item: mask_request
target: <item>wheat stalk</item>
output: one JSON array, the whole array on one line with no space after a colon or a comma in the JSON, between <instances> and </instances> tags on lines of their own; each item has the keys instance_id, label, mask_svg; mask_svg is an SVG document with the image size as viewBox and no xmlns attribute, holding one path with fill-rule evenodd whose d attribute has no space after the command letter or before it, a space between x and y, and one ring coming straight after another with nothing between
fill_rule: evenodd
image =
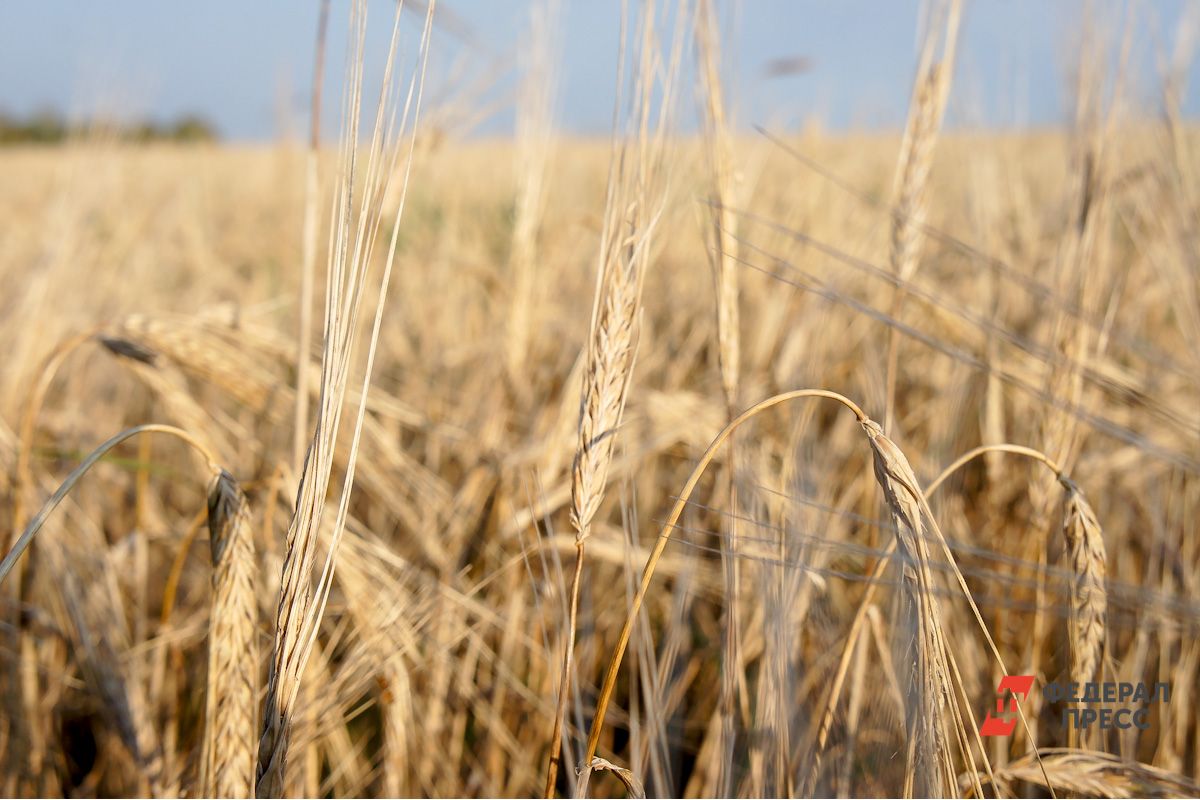
<instances>
[{"instance_id":1,"label":"wheat stalk","mask_svg":"<svg viewBox=\"0 0 1200 800\"><path fill-rule=\"evenodd\" d=\"M284 791L290 729L305 665L314 645L332 582L346 521L387 292L391 276L412 163L435 1L428 2L417 61L397 121L397 86L393 80L402 6L396 7L370 145L359 144L366 33L366 3L352 4L341 175L328 266L321 392L314 434L301 476L296 506L288 531L259 747L256 794L279 798ZM342 486L325 561L315 588L312 579L344 403L368 271L381 222L384 202L395 176L399 176L400 190L368 344L367 355ZM367 161L359 187L359 159ZM399 145L408 134L407 146Z\"/></svg>"},{"instance_id":2,"label":"wheat stalk","mask_svg":"<svg viewBox=\"0 0 1200 800\"><path fill-rule=\"evenodd\" d=\"M383 752L385 760L384 785L385 794L389 797L401 797L410 792L408 781L410 766L414 754L411 735L414 720L409 672L403 661L403 657L398 654L389 659L379 680L383 731Z\"/></svg>"},{"instance_id":3,"label":"wheat stalk","mask_svg":"<svg viewBox=\"0 0 1200 800\"><path fill-rule=\"evenodd\" d=\"M720 73L719 28L712 0L701 0L697 9L695 26L698 52L705 91L705 125L709 154L713 203L709 204L710 226L710 256L714 269L716 292L718 355L722 384L731 418L736 413L740 367L737 215L733 208L735 170Z\"/></svg>"},{"instance_id":4,"label":"wheat stalk","mask_svg":"<svg viewBox=\"0 0 1200 800\"><path fill-rule=\"evenodd\" d=\"M156 424L146 424L124 430L104 442L84 458L30 520L0 563L0 584L4 580L45 523L51 513L67 496L83 476L113 448L134 436L144 433L161 433L175 437L196 450L213 471L219 470L216 459L203 443L186 431L172 426Z\"/></svg>"},{"instance_id":5,"label":"wheat stalk","mask_svg":"<svg viewBox=\"0 0 1200 800\"><path fill-rule=\"evenodd\" d=\"M120 660L114 650L114 637L108 633L114 626L115 609L105 608L104 600L90 603L71 579L63 587L64 601L85 653L84 666L89 672L112 717L119 736L139 767L143 783L155 796L166 796L174 793L175 788L164 767L162 750L140 687L129 684L120 666ZM109 452L123 442L141 433L158 433L173 436L193 448L214 474L220 471L215 458L205 444L184 430L167 425L149 424L126 429L106 440L83 459L30 520L0 563L0 585L10 573L55 509L61 504L84 476ZM62 555L54 548L52 557L58 561ZM105 598L105 592L97 591L92 597Z\"/></svg>"},{"instance_id":6,"label":"wheat stalk","mask_svg":"<svg viewBox=\"0 0 1200 800\"><path fill-rule=\"evenodd\" d=\"M735 416L738 402L740 363L737 217L732 208L734 173L732 149L725 117L725 106L720 72L719 27L712 0L701 0L697 8L695 26L699 64L705 90L705 128L714 202L709 205L709 257L714 272L718 361L729 421ZM738 536L737 462L735 448L731 441L728 460L730 517L728 541L722 539L722 555L726 586L726 614L719 709L721 717L717 786L718 794L729 795L733 790L732 765L736 743L735 707L737 690L741 676L739 543Z\"/></svg>"},{"instance_id":7,"label":"wheat stalk","mask_svg":"<svg viewBox=\"0 0 1200 800\"><path fill-rule=\"evenodd\" d=\"M301 279L298 300L296 351L295 401L293 415L292 469L299 475L303 470L309 435L309 404L313 303L318 237L318 210L320 190L320 176L319 172L321 119L330 0L320 0L315 44L310 103L309 141L305 161L304 210L301 247ZM318 756L313 745L304 752L306 779L318 771ZM311 780L307 780L304 787L306 794L316 794L320 787ZM306 701L311 702L311 687L306 687Z\"/></svg>"},{"instance_id":8,"label":"wheat stalk","mask_svg":"<svg viewBox=\"0 0 1200 800\"><path fill-rule=\"evenodd\" d=\"M258 688L258 653L256 637L257 604L255 598L256 565L253 538L247 501L236 480L223 469L210 481L208 495L208 522L213 569L212 582L213 594L209 630L209 651L204 735L201 766L201 795L212 797L247 797L253 793L255 772Z\"/></svg>"},{"instance_id":9,"label":"wheat stalk","mask_svg":"<svg viewBox=\"0 0 1200 800\"><path fill-rule=\"evenodd\" d=\"M309 145L306 157L301 263L301 285L298 300L296 393L293 424L293 468L298 472L302 469L308 434L309 374L311 359L312 313L317 245L319 190L320 119L326 45L330 0L320 0L314 54L314 63L311 92Z\"/></svg>"},{"instance_id":10,"label":"wheat stalk","mask_svg":"<svg viewBox=\"0 0 1200 800\"><path fill-rule=\"evenodd\" d=\"M644 787L642 783L631 770L620 767L607 760L600 757L593 757L589 763L580 770L580 790L576 796L586 797L586 789L592 773L599 770L610 772L616 776L626 789L627 796L636 800L643 800L646 796Z\"/></svg>"},{"instance_id":11,"label":"wheat stalk","mask_svg":"<svg viewBox=\"0 0 1200 800\"><path fill-rule=\"evenodd\" d=\"M835 401L852 411L860 423L868 419L858 405L839 393L817 389L801 389L782 393L760 401L731 420L713 440L697 462L664 523L653 549L647 557L638 586L626 612L623 624L604 676L588 738L585 762L589 764L596 755L605 722L606 713L633 628L657 567L679 519L697 485L720 448L742 424L766 410L785 402L805 398L821 398Z\"/></svg>"}]
</instances>

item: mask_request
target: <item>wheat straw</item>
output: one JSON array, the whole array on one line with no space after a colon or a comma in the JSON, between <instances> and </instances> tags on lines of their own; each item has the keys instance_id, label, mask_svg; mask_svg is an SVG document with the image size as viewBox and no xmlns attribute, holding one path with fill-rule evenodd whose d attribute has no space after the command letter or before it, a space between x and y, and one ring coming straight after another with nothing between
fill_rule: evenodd
<instances>
[{"instance_id":1,"label":"wheat straw","mask_svg":"<svg viewBox=\"0 0 1200 800\"><path fill-rule=\"evenodd\" d=\"M366 5L360 1L352 6L343 138L343 171L327 273L325 347L322 362L321 400L314 434L301 478L297 504L288 533L259 749L256 794L278 798L284 791L290 725L306 661L313 646L331 585L355 476L355 467L385 303L414 152L428 46L435 2L428 3L416 67L411 75L397 128L397 88L393 80L402 6L397 4L371 144L360 154L359 132L366 36ZM382 216L382 204L395 175L400 177L400 201L396 210L370 336L344 478L325 562L315 589L311 582L341 418L368 269ZM363 189L356 214L354 189L360 155L366 160ZM397 145L408 132L407 147Z\"/></svg>"},{"instance_id":2,"label":"wheat straw","mask_svg":"<svg viewBox=\"0 0 1200 800\"><path fill-rule=\"evenodd\" d=\"M738 405L740 362L737 216L732 209L736 203L733 195L734 167L720 72L719 27L712 0L701 0L697 8L695 25L698 54L705 93L705 128L714 202L709 204L710 261L714 272L718 361L729 421L735 416ZM741 681L740 604L740 563L738 531L737 464L735 443L731 441L729 455L729 502L733 515L729 520L729 537L722 554L726 584L726 614L719 709L721 717L719 756L717 767L717 793L727 796L733 792L733 761L736 744L735 708L737 689Z\"/></svg>"}]
</instances>

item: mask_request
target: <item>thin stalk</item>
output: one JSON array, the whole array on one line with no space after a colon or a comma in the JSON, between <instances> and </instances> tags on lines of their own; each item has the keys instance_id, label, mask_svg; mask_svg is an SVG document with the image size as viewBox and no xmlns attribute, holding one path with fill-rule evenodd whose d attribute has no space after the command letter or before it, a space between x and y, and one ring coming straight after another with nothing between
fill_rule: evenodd
<instances>
[{"instance_id":1,"label":"thin stalk","mask_svg":"<svg viewBox=\"0 0 1200 800\"><path fill-rule=\"evenodd\" d=\"M590 763L595 756L605 719L605 713L615 687L615 683L631 634L633 625L647 592L656 567L674 530L675 526L693 491L719 449L740 425L765 410L788 401L803 398L823 398L837 401L852 411L859 422L867 421L867 417L859 406L844 396L832 391L816 389L800 389L779 394L761 401L740 414L725 427L709 446L695 467L663 526L654 548L648 558L639 585L626 616L616 647L610 661L599 696L589 736L584 763Z\"/></svg>"},{"instance_id":2,"label":"thin stalk","mask_svg":"<svg viewBox=\"0 0 1200 800\"><path fill-rule=\"evenodd\" d=\"M560 670L559 685L559 692L552 732L553 741L558 746L552 746L552 752L547 771L544 796L550 798L554 797L561 756L561 740L570 681L570 668L573 664L574 654L574 633L577 629L579 589L583 566L586 536L576 540L576 557L570 589L568 628L569 634L566 638L565 651Z\"/></svg>"},{"instance_id":3,"label":"thin stalk","mask_svg":"<svg viewBox=\"0 0 1200 800\"><path fill-rule=\"evenodd\" d=\"M302 264L297 345L297 380L294 423L293 466L297 474L301 471L310 436L308 424L310 355L312 332L312 312L317 241L317 211L319 192L319 174L320 116L329 10L329 0L321 0L316 39L312 82L309 148L307 153L302 251Z\"/></svg>"},{"instance_id":4,"label":"thin stalk","mask_svg":"<svg viewBox=\"0 0 1200 800\"><path fill-rule=\"evenodd\" d=\"M172 435L190 445L203 456L214 473L220 469L214 456L207 448L189 433L173 426L158 424L147 424L124 430L110 438L90 453L59 487L27 525L0 565L0 584L4 580L52 512L66 497L82 477L105 455L119 444L141 433L160 433Z\"/></svg>"}]
</instances>

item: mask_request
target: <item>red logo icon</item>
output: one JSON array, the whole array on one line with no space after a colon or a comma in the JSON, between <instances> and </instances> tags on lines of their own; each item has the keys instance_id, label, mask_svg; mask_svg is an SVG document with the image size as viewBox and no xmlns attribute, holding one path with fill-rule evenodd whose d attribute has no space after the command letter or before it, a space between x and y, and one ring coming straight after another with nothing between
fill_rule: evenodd
<instances>
[{"instance_id":1,"label":"red logo icon","mask_svg":"<svg viewBox=\"0 0 1200 800\"><path fill-rule=\"evenodd\" d=\"M1009 675L1002 678L998 686L995 712L988 712L979 733L984 737L1003 736L1011 736L1018 720L1019 703L1027 697L1032 688L1034 675ZM1007 699L1007 709L1005 704Z\"/></svg>"}]
</instances>

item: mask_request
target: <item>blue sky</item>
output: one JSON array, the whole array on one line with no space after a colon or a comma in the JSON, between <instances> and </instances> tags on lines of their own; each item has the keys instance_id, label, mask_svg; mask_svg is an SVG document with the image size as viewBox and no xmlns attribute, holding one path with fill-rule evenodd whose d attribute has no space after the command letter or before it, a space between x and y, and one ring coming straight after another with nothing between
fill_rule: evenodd
<instances>
[{"instance_id":1,"label":"blue sky","mask_svg":"<svg viewBox=\"0 0 1200 800\"><path fill-rule=\"evenodd\" d=\"M304 126L318 0L206 0L189 4L154 0L5 0L0 6L0 109L21 114L50 107L83 117L100 110L126 117L169 117L195 111L212 120L227 138L263 140ZM738 122L791 128L813 119L834 129L894 127L902 122L912 76L920 4L915 0L720 0ZM967 0L950 111L952 125L1044 125L1063 121L1070 94L1067 90L1084 4L1076 0ZM620 3L615 0L563 0L558 124L570 132L604 134L611 118ZM471 64L469 74L494 76L499 110L475 129L486 135L511 131L512 116L503 102L512 88L517 49L528 20L529 0L438 0L459 24L440 28L435 45L434 83L444 88L454 64ZM1135 64L1142 79L1135 92L1148 104L1153 103L1158 52L1172 47L1185 0L1135 3ZM326 131L336 132L336 94L348 0L333 0L333 15ZM371 52L382 53L389 30L390 0L373 0ZM807 73L771 78L763 73L770 60L799 57L812 61ZM1094 2L1101 25L1117 30L1125 17L1125 2ZM1192 80L1184 106L1191 116L1200 108L1200 81ZM471 30L470 43L454 33L459 26Z\"/></svg>"}]
</instances>

